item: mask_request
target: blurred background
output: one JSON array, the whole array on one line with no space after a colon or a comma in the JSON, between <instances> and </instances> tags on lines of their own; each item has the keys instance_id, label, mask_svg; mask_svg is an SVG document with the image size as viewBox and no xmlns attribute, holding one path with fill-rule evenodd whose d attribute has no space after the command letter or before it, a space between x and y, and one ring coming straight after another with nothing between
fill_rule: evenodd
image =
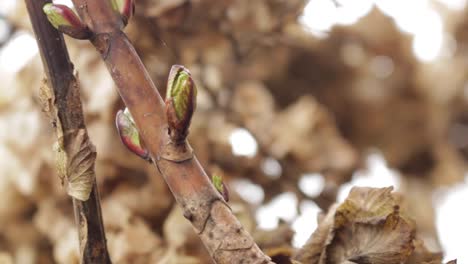
<instances>
[{"instance_id":1,"label":"blurred background","mask_svg":"<svg viewBox=\"0 0 468 264\"><path fill-rule=\"evenodd\" d=\"M136 13L126 30L161 93L165 93L168 72L172 64L183 64L191 70L198 88L198 108L191 127L189 138L195 152L208 173L221 174L230 186L233 211L266 251L280 248L279 244L269 245L272 237L279 237L285 248L301 247L317 227L317 215L336 201L344 201L352 186L393 187L404 196L404 207L417 226L418 235L431 252L444 252L444 260L458 258L459 263L468 263L466 244L468 233L468 23L467 0L228 0L136 0ZM39 103L39 85L44 76L38 51L23 0L0 0L0 263L78 263L78 240L74 226L72 204L57 175L52 147L55 141L53 130ZM121 144L114 126L115 113L124 107L109 75L98 54L88 42L66 38L71 58L80 77L87 127L98 154L96 169L110 254L115 263L208 263L209 257L178 208L161 177L153 166L131 154ZM71 6L70 0L54 1Z\"/></svg>"}]
</instances>

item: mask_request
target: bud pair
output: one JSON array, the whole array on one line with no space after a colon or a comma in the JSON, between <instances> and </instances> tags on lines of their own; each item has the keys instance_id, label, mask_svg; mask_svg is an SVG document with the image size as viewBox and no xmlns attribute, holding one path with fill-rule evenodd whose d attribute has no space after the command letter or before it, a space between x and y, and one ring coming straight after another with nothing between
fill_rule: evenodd
<instances>
[{"instance_id":1,"label":"bud pair","mask_svg":"<svg viewBox=\"0 0 468 264\"><path fill-rule=\"evenodd\" d=\"M176 145L183 143L188 135L188 130L194 110L196 106L196 98L197 90L190 73L185 67L178 65L174 65L171 69L168 80L166 100L166 112L168 123L170 139ZM150 160L149 152L145 149L132 117L127 108L123 111L118 111L116 118L116 124L121 139L125 146L132 152L146 160Z\"/></svg>"}]
</instances>

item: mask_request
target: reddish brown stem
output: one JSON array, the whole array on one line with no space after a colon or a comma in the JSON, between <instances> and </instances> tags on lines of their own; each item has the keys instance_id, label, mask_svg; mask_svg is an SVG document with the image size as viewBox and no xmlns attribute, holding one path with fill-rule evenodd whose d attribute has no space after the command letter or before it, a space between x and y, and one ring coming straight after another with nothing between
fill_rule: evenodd
<instances>
[{"instance_id":1,"label":"reddish brown stem","mask_svg":"<svg viewBox=\"0 0 468 264\"><path fill-rule=\"evenodd\" d=\"M85 146L91 148L86 130L77 81L73 73L73 66L69 59L68 52L62 34L52 27L43 12L42 8L46 3L50 3L50 0L25 0L28 11L37 41L41 55L45 72L48 80L48 84L55 99L52 106L57 114L52 116L52 122L60 134L63 133L63 146L69 157L75 154L71 152L71 146L78 141L88 144ZM88 200L84 201L73 198L73 205L80 243L80 254L82 263L111 263L107 250L103 221L102 220L99 194L95 180ZM92 159L95 155L93 148L89 153ZM91 172L94 177L94 168L91 168Z\"/></svg>"},{"instance_id":2,"label":"reddish brown stem","mask_svg":"<svg viewBox=\"0 0 468 264\"><path fill-rule=\"evenodd\" d=\"M205 246L216 263L271 263L270 258L263 253L255 243L250 235L241 225L223 199L213 186L197 159L191 154L187 160L187 145L171 143L168 133L168 126L165 113L165 105L134 48L121 29L123 24L117 14L111 10L109 1L83 0L73 0L75 6L82 19L95 34L91 40L103 58L118 88L122 98L133 117L143 140L155 164L165 179L176 200L183 209L184 215L193 225Z\"/></svg>"}]
</instances>

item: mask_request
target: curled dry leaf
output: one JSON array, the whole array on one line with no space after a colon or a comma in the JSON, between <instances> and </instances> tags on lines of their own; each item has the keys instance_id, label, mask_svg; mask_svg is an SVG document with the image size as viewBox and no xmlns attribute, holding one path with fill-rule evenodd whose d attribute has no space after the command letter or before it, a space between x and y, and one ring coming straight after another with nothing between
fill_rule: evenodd
<instances>
[{"instance_id":1,"label":"curled dry leaf","mask_svg":"<svg viewBox=\"0 0 468 264\"><path fill-rule=\"evenodd\" d=\"M70 134L72 142L68 145L67 156L67 193L78 200L85 201L89 198L92 188L95 176L94 171L94 165L96 157L96 152L94 147L90 141L85 129L80 129Z\"/></svg>"},{"instance_id":2,"label":"curled dry leaf","mask_svg":"<svg viewBox=\"0 0 468 264\"><path fill-rule=\"evenodd\" d=\"M335 236L329 247L330 254L328 258L331 263L342 263L346 261L350 261L356 263L373 263L378 264L401 263L406 260L413 250L412 241L414 235L414 231L413 227L396 213L392 213L382 222L375 225L364 223L358 223L354 224L348 223L339 230Z\"/></svg>"},{"instance_id":3,"label":"curled dry leaf","mask_svg":"<svg viewBox=\"0 0 468 264\"><path fill-rule=\"evenodd\" d=\"M295 259L304 263L353 263L394 264L405 263L414 249L413 240L415 236L415 228L412 222L400 214L397 200L391 192L393 187L376 189L372 188L362 188L354 187L345 202L332 208L320 223L318 228L303 248L297 252Z\"/></svg>"},{"instance_id":4,"label":"curled dry leaf","mask_svg":"<svg viewBox=\"0 0 468 264\"><path fill-rule=\"evenodd\" d=\"M63 131L62 125L58 116L57 107L54 103L55 97L48 84L48 80L43 79L40 89L40 99L42 106L42 110L47 114L55 128L58 141L54 146L56 157L56 165L62 181L66 180L67 184L67 191L70 196L82 201L86 201L89 197L95 177L94 166L96 158L96 153L94 145L90 141L86 129L78 129L71 131ZM77 83L74 83L73 89L78 89ZM74 95L79 96L79 92Z\"/></svg>"}]
</instances>

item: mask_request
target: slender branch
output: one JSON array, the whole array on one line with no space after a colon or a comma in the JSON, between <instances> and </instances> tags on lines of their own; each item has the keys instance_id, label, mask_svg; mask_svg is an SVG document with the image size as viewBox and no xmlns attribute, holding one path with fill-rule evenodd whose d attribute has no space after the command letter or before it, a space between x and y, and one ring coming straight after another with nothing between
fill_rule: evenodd
<instances>
[{"instance_id":1,"label":"slender branch","mask_svg":"<svg viewBox=\"0 0 468 264\"><path fill-rule=\"evenodd\" d=\"M168 132L168 121L166 117L166 106L163 101L134 48L122 30L123 24L119 14L112 9L110 0L72 0L83 22L94 34L91 41L100 53L108 68L118 88L120 94L131 114L154 163L163 176L178 203L183 209L184 215L192 224L205 246L216 263L271 263L270 258L263 253L255 243L250 235L242 226L218 192L213 186L197 159L191 152L187 155L188 144L175 144L171 139Z\"/></svg>"},{"instance_id":2,"label":"slender branch","mask_svg":"<svg viewBox=\"0 0 468 264\"><path fill-rule=\"evenodd\" d=\"M58 140L61 144L67 157L66 172L69 188L73 188L74 181L83 181L89 183L91 190L81 198L77 195L72 195L75 218L79 235L81 263L111 263L107 250L104 228L101 213L100 200L95 178L94 166L95 154L94 147L90 142L86 130L80 97L78 84L73 72L73 66L71 62L61 33L51 26L41 8L51 0L25 0L30 18L40 51L48 84L42 92L49 93L49 109L47 109L52 119L52 123L56 129ZM68 176L75 176L74 179Z\"/></svg>"}]
</instances>

